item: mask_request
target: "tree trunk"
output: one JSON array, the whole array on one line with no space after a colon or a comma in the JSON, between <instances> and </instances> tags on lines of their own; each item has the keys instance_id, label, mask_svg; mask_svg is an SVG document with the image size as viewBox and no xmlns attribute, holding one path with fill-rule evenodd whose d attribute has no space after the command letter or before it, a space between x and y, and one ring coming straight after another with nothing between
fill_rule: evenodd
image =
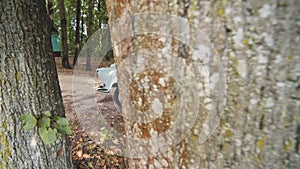
<instances>
[{"instance_id":1,"label":"tree trunk","mask_svg":"<svg viewBox=\"0 0 300 169\"><path fill-rule=\"evenodd\" d=\"M42 142L37 129L33 129L25 133L20 120L20 116L24 114L30 113L36 116L40 116L42 112L51 111L57 115L64 116L64 109L55 66L55 62L51 51L49 17L47 14L45 1L34 0L36 1L15 0L11 1L5 0L0 3L0 23L1 21L0 30L0 63L1 67L0 72L0 95L1 93L0 101L1 105L0 110L0 169L25 168L72 168L71 150L67 138L59 136L54 144L50 145L46 145Z\"/></svg>"},{"instance_id":2,"label":"tree trunk","mask_svg":"<svg viewBox=\"0 0 300 169\"><path fill-rule=\"evenodd\" d=\"M150 1L106 0L112 34L112 40L117 68L122 106L122 113L126 118L125 126L127 137L127 156L131 157L129 163L131 168L298 168L300 164L300 152L299 148L300 138L300 71L299 27L297 25L300 19L298 12L300 4L298 0L282 1L263 1L255 0L228 2L230 1Z\"/></svg>"},{"instance_id":3,"label":"tree trunk","mask_svg":"<svg viewBox=\"0 0 300 169\"><path fill-rule=\"evenodd\" d=\"M100 15L100 17L98 19L98 23L100 30L102 27L103 21L103 17L101 16L102 10L102 6L105 5L103 1L99 0L97 6L98 12Z\"/></svg>"},{"instance_id":4,"label":"tree trunk","mask_svg":"<svg viewBox=\"0 0 300 169\"><path fill-rule=\"evenodd\" d=\"M76 24L75 41L75 53L73 62L73 66L75 66L81 47L80 36L80 26L81 10L81 0L77 0L76 9Z\"/></svg>"},{"instance_id":5,"label":"tree trunk","mask_svg":"<svg viewBox=\"0 0 300 169\"><path fill-rule=\"evenodd\" d=\"M84 20L85 12L82 8L81 13L81 34L80 41L83 42L84 42L84 31L85 33L84 24Z\"/></svg>"},{"instance_id":6,"label":"tree trunk","mask_svg":"<svg viewBox=\"0 0 300 169\"><path fill-rule=\"evenodd\" d=\"M88 18L87 33L87 37L90 38L92 34L93 22L93 16L94 4L94 0L89 0L88 3ZM86 70L91 70L91 56L92 54L90 50L88 45L87 46L86 66Z\"/></svg>"},{"instance_id":7,"label":"tree trunk","mask_svg":"<svg viewBox=\"0 0 300 169\"><path fill-rule=\"evenodd\" d=\"M99 0L98 2L97 9L98 7L98 12L100 15L98 22L99 22L99 28L101 29L102 33L100 33L100 36L101 44L104 48L104 46L107 48L112 46L111 43L110 31L109 27L105 29L104 30L106 31L102 31L103 27L103 25L106 25L107 23L106 7L105 2L104 0ZM105 54L104 59L108 61L112 58L113 58L113 52L111 47L111 50L107 50L109 51Z\"/></svg>"},{"instance_id":8,"label":"tree trunk","mask_svg":"<svg viewBox=\"0 0 300 169\"><path fill-rule=\"evenodd\" d=\"M50 26L53 27L54 27L54 21L53 23L54 13L53 4L53 0L48 0L47 2L48 14L50 18Z\"/></svg>"},{"instance_id":9,"label":"tree trunk","mask_svg":"<svg viewBox=\"0 0 300 169\"><path fill-rule=\"evenodd\" d=\"M63 68L71 69L70 64L69 66L68 53L67 35L67 26L65 10L64 0L60 0L58 1L59 15L60 13L61 28L62 52L62 64Z\"/></svg>"},{"instance_id":10,"label":"tree trunk","mask_svg":"<svg viewBox=\"0 0 300 169\"><path fill-rule=\"evenodd\" d=\"M107 34L105 35L106 37L105 42L107 47L111 48L110 49L106 54L104 58L105 58L105 60L109 61L112 57L113 59L113 52L111 38L110 28L108 26L107 30Z\"/></svg>"}]
</instances>

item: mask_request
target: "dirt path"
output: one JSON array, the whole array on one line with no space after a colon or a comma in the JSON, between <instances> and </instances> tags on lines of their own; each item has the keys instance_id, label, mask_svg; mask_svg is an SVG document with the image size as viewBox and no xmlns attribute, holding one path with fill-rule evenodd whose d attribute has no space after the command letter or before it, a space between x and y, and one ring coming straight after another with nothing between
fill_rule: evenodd
<instances>
[{"instance_id":1,"label":"dirt path","mask_svg":"<svg viewBox=\"0 0 300 169\"><path fill-rule=\"evenodd\" d=\"M74 111L73 107L72 94L72 84L73 74L67 73L58 72L59 81L64 104L65 106L66 116L71 119L74 120L74 116L71 116Z\"/></svg>"},{"instance_id":2,"label":"dirt path","mask_svg":"<svg viewBox=\"0 0 300 169\"><path fill-rule=\"evenodd\" d=\"M116 131L122 134L124 133L123 124L123 117L117 112L112 99L112 94L107 95L96 92L96 89L99 84L97 78L86 75L73 76L73 71L63 71L59 70L58 74L66 115L70 123L73 133L70 137L69 136L72 149L72 155L75 167L76 168L91 168L92 165L95 168L126 168L126 158L116 155L116 154L120 155L124 148L124 141L121 136L108 138L111 140L106 139L103 135L103 131ZM101 143L104 137L106 143Z\"/></svg>"},{"instance_id":3,"label":"dirt path","mask_svg":"<svg viewBox=\"0 0 300 169\"><path fill-rule=\"evenodd\" d=\"M74 115L75 109L74 105L78 105L82 104L80 98L89 96L95 98L94 91L95 87L91 87L96 85L95 81L91 77L87 76L83 76L79 78L73 76L73 72L58 72L58 76L61 89L61 91L65 107L66 114L70 119L74 119L73 115ZM82 87L83 90L91 90L88 92L81 96L80 95L75 89L74 91L74 87L78 88ZM75 99L78 98L79 96L79 99Z\"/></svg>"},{"instance_id":4,"label":"dirt path","mask_svg":"<svg viewBox=\"0 0 300 169\"><path fill-rule=\"evenodd\" d=\"M118 114L115 107L112 99L112 95L114 91L113 89L110 94L103 94L96 91L97 86L100 84L99 80L95 77L83 74L77 74L74 76L72 72L58 72L59 81L63 98L64 103L66 112L66 114L70 119L74 119L74 111L77 115L82 113L91 114L95 113L108 114Z\"/></svg>"}]
</instances>

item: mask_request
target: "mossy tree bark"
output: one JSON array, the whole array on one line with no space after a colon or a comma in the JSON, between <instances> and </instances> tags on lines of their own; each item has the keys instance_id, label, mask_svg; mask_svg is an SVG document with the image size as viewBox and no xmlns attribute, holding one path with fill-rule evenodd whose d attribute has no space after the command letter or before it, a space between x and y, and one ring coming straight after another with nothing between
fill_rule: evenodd
<instances>
[{"instance_id":1,"label":"mossy tree bark","mask_svg":"<svg viewBox=\"0 0 300 169\"><path fill-rule=\"evenodd\" d=\"M284 1L261 1L257 0L237 1L186 1L182 0L160 1L152 1L106 0L110 24L121 18L119 27L114 27L112 31L112 39L116 64L118 68L118 76L122 105L122 111L126 113L135 110L143 111L150 104L146 97L147 84L139 80L149 76L148 81L159 78L160 74L154 70L161 67L162 62L166 65L170 62L183 59L185 64L179 64L176 70L182 70L183 77L190 75L186 68L194 59L191 53L187 52L184 45L166 40L161 42L160 36L148 34L136 35L135 31L145 28L144 23L134 15L140 13L158 13L184 17L191 24L198 28L203 34L208 36L222 62L226 79L226 104L218 127L205 143L201 137L204 122L202 117L206 117L208 112L201 106L195 123L190 133L179 144L165 152L153 157L133 158L129 161L131 168L298 168L300 164L299 136L300 132L300 74L299 23L300 19L299 10L300 2L296 0ZM161 117L157 122L142 124L137 122L127 121L125 126L127 134L139 138L152 138L151 133L159 134L169 128L168 117L172 120L172 116L175 111L171 108L165 118ZM132 58L134 52L143 48L149 50L153 49L158 50L164 49L167 45L172 54L172 59L165 58L163 53L159 55L153 55L151 59L128 59L130 54ZM128 152L136 152L140 149L150 152L164 143L158 141L147 147L136 147L129 142ZM154 69L140 74L134 74L131 67L138 68L137 64L144 64L148 61ZM120 32L127 32L133 35L120 40ZM198 92L194 87L186 85L185 92ZM165 25L158 21L160 27L172 29L172 25ZM171 89L170 88L160 88L161 92L165 94ZM131 20L123 20L128 15ZM134 81L127 83L126 78ZM199 100L198 104L201 105L203 100ZM197 79L201 85L201 79ZM142 104L136 104L140 100ZM158 52L153 50L153 54ZM190 32L190 36L194 35Z\"/></svg>"},{"instance_id":2,"label":"mossy tree bark","mask_svg":"<svg viewBox=\"0 0 300 169\"><path fill-rule=\"evenodd\" d=\"M20 120L20 116L24 114L30 113L37 117L43 112L50 111L54 114L64 116L64 109L54 60L51 49L49 18L46 11L46 5L44 1L34 0L30 1L24 0L5 0L0 2L0 63L1 67L0 72L0 101L1 105L0 110L0 169L28 168L72 168L71 150L66 137L59 137L53 145L45 145L40 139L37 128L25 133Z\"/></svg>"}]
</instances>

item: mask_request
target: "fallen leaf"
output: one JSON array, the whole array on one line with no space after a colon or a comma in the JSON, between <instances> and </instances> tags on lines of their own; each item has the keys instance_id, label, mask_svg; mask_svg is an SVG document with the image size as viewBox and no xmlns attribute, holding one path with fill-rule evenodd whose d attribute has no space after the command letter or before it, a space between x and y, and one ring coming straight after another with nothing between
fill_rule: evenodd
<instances>
[{"instance_id":1,"label":"fallen leaf","mask_svg":"<svg viewBox=\"0 0 300 169\"><path fill-rule=\"evenodd\" d=\"M63 150L61 147L57 152L56 157L56 159L58 159L62 156Z\"/></svg>"},{"instance_id":2,"label":"fallen leaf","mask_svg":"<svg viewBox=\"0 0 300 169\"><path fill-rule=\"evenodd\" d=\"M83 138L81 138L80 137L79 142L83 142Z\"/></svg>"},{"instance_id":3,"label":"fallen leaf","mask_svg":"<svg viewBox=\"0 0 300 169\"><path fill-rule=\"evenodd\" d=\"M76 151L78 152L76 153L79 158L81 158L83 153L83 151L82 150L78 150L80 151Z\"/></svg>"},{"instance_id":4,"label":"fallen leaf","mask_svg":"<svg viewBox=\"0 0 300 169\"><path fill-rule=\"evenodd\" d=\"M90 155L86 154L83 154L82 157L85 158L90 158Z\"/></svg>"}]
</instances>

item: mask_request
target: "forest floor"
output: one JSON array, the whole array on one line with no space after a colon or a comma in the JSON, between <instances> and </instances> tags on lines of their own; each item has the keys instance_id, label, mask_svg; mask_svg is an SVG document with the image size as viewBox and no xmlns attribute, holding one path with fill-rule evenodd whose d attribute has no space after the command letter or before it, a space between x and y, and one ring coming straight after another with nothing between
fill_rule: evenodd
<instances>
[{"instance_id":1,"label":"forest floor","mask_svg":"<svg viewBox=\"0 0 300 169\"><path fill-rule=\"evenodd\" d=\"M73 132L69 137L72 150L72 156L75 169L91 169L89 168L98 169L111 169L128 168L127 159L120 155L116 155L117 150L113 152L111 148L125 147L124 141L121 137L114 140L113 144L109 144L110 147L106 148L98 143L104 140L103 132L94 137L91 133L91 126L95 128L98 132L104 128L99 121L104 121L110 125L113 129L117 129L120 133L124 133L123 124L123 119L114 106L112 98L110 95L105 95L95 92L90 96L88 98L94 98L98 110L92 109L88 109L82 114L75 111L79 111L73 106L84 104L84 100L87 98L81 98L80 93L76 93L73 86L79 83L85 86L92 86L90 90L94 92L98 84L99 86L96 76L96 70L92 70L78 80L74 76L74 69L62 69L60 58L55 58L58 72L59 81L63 98L66 114ZM106 62L106 66L111 64L111 62ZM101 125L88 125L92 123ZM88 87L83 87L88 89Z\"/></svg>"}]
</instances>

